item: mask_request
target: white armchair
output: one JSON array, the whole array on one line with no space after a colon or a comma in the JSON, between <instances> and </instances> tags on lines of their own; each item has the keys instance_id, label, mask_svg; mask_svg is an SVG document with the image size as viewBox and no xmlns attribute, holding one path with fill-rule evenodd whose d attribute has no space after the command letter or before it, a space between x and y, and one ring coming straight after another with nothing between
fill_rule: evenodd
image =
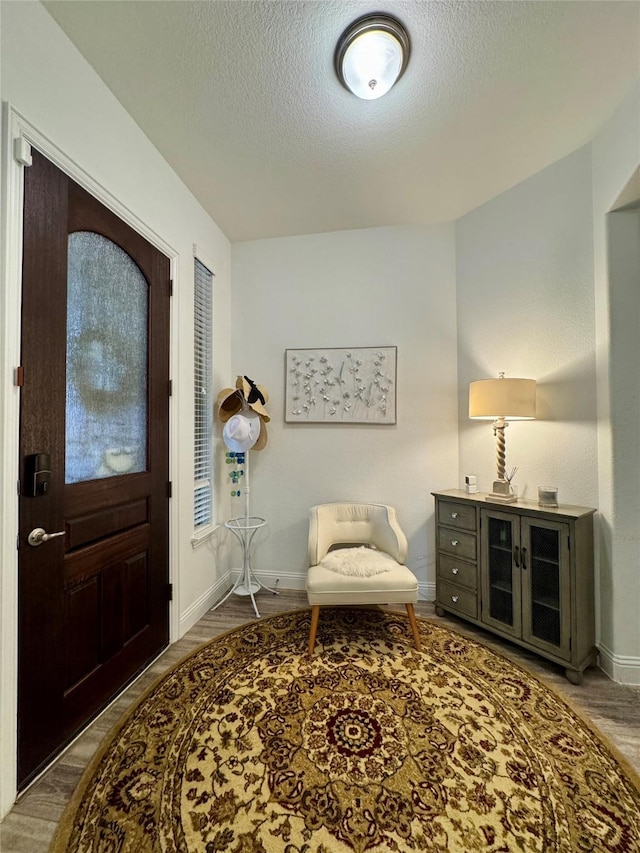
<instances>
[{"instance_id":1,"label":"white armchair","mask_svg":"<svg viewBox=\"0 0 640 853\"><path fill-rule=\"evenodd\" d=\"M389 505L343 502L314 506L310 511L308 549L309 566L306 585L307 594L312 613L308 652L313 655L320 610L320 606L403 603L406 607L416 648L421 650L420 637L413 604L418 600L418 582L413 572L404 565L407 552L407 539L396 519L396 510ZM362 546L356 550L336 552L336 545L341 549Z\"/></svg>"}]
</instances>

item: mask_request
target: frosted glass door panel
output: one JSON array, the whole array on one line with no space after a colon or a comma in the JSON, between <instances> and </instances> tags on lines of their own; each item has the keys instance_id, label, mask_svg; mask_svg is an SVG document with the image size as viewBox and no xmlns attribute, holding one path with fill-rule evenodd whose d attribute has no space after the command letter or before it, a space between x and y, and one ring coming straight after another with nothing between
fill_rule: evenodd
<instances>
[{"instance_id":1,"label":"frosted glass door panel","mask_svg":"<svg viewBox=\"0 0 640 853\"><path fill-rule=\"evenodd\" d=\"M82 231L68 235L66 428L66 483L72 483L115 476L146 470L147 448L147 370L148 284L138 266L119 246L97 233Z\"/></svg>"}]
</instances>

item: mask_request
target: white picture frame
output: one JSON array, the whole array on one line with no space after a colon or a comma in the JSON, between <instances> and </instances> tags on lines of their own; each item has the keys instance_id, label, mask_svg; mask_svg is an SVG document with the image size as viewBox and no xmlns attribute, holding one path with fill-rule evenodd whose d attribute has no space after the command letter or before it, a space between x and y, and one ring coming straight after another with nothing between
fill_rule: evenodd
<instances>
[{"instance_id":1,"label":"white picture frame","mask_svg":"<svg viewBox=\"0 0 640 853\"><path fill-rule=\"evenodd\" d=\"M396 424L397 346L382 346L378 347L310 348L286 349L285 354L285 423Z\"/></svg>"}]
</instances>

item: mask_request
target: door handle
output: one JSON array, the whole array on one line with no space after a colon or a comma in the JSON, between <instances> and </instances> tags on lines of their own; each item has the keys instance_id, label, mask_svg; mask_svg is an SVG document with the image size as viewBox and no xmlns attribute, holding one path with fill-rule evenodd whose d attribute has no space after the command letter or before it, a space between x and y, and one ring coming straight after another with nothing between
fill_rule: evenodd
<instances>
[{"instance_id":1,"label":"door handle","mask_svg":"<svg viewBox=\"0 0 640 853\"><path fill-rule=\"evenodd\" d=\"M48 534L43 528L39 527L32 530L29 534L27 540L29 544L35 547L40 545L54 538L64 536L66 532L65 530L56 533Z\"/></svg>"},{"instance_id":2,"label":"door handle","mask_svg":"<svg viewBox=\"0 0 640 853\"><path fill-rule=\"evenodd\" d=\"M521 568L523 569L527 569L526 560L527 553L527 549L523 546L521 549Z\"/></svg>"},{"instance_id":3,"label":"door handle","mask_svg":"<svg viewBox=\"0 0 640 853\"><path fill-rule=\"evenodd\" d=\"M515 545L514 550L514 563L516 568L520 567L519 563L520 563L519 547Z\"/></svg>"}]
</instances>

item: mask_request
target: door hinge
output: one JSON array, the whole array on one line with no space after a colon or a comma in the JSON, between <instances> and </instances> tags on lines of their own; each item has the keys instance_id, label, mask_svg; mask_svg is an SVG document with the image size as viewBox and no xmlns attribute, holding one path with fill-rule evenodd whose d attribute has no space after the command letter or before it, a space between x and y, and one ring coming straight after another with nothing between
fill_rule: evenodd
<instances>
[{"instance_id":1,"label":"door hinge","mask_svg":"<svg viewBox=\"0 0 640 853\"><path fill-rule=\"evenodd\" d=\"M16 539L16 546L17 550L20 550L20 536L18 532Z\"/></svg>"},{"instance_id":2,"label":"door hinge","mask_svg":"<svg viewBox=\"0 0 640 853\"><path fill-rule=\"evenodd\" d=\"M15 368L14 385L18 387L23 387L24 383L24 370L23 366L19 366Z\"/></svg>"},{"instance_id":3,"label":"door hinge","mask_svg":"<svg viewBox=\"0 0 640 853\"><path fill-rule=\"evenodd\" d=\"M172 482L170 481L168 481L167 486L167 494L168 498L172 498Z\"/></svg>"},{"instance_id":4,"label":"door hinge","mask_svg":"<svg viewBox=\"0 0 640 853\"><path fill-rule=\"evenodd\" d=\"M168 283L169 285L169 296L172 297L173 295L173 281L171 278Z\"/></svg>"},{"instance_id":5,"label":"door hinge","mask_svg":"<svg viewBox=\"0 0 640 853\"><path fill-rule=\"evenodd\" d=\"M174 584L170 583L167 586L167 590L168 600L171 601L173 600L173 585Z\"/></svg>"},{"instance_id":6,"label":"door hinge","mask_svg":"<svg viewBox=\"0 0 640 853\"><path fill-rule=\"evenodd\" d=\"M173 386L172 379L168 380L168 396L170 397L172 396Z\"/></svg>"}]
</instances>

